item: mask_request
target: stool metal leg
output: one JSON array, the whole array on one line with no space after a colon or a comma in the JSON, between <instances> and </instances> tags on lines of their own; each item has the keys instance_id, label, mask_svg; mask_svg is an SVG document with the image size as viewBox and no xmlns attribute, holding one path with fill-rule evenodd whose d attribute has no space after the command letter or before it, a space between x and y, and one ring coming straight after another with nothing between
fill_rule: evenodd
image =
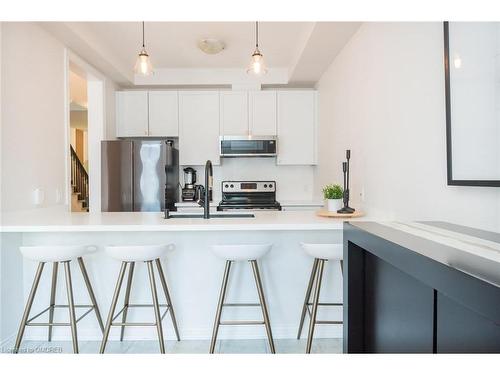
<instances>
[{"instance_id":1,"label":"stool metal leg","mask_svg":"<svg viewBox=\"0 0 500 375\"><path fill-rule=\"evenodd\" d=\"M253 271L256 284L262 311L265 326L268 338L271 353L275 354L275 348L273 339L268 311L267 305L266 303L260 276L258 265L256 260L251 260L250 262L252 266Z\"/></svg>"},{"instance_id":2,"label":"stool metal leg","mask_svg":"<svg viewBox=\"0 0 500 375\"><path fill-rule=\"evenodd\" d=\"M307 313L308 304L310 300L310 297L315 278L319 260L316 257L314 260L312 269L308 285L306 292L304 301L300 320L297 337L298 341L300 339L303 328L306 313Z\"/></svg>"},{"instance_id":3,"label":"stool metal leg","mask_svg":"<svg viewBox=\"0 0 500 375\"><path fill-rule=\"evenodd\" d=\"M319 262L318 269L316 277L316 282L313 299L313 303L311 315L310 319L309 332L306 347L306 353L310 353L311 351L313 337L316 320L320 291L322 279L325 260L320 258Z\"/></svg>"},{"instance_id":4,"label":"stool metal leg","mask_svg":"<svg viewBox=\"0 0 500 375\"><path fill-rule=\"evenodd\" d=\"M343 260L340 260L341 274L342 278L343 276Z\"/></svg>"},{"instance_id":5,"label":"stool metal leg","mask_svg":"<svg viewBox=\"0 0 500 375\"><path fill-rule=\"evenodd\" d=\"M100 354L104 353L108 338L113 318L120 292L126 268L127 262L122 262L117 282L114 293L105 328L101 345L100 350Z\"/></svg>"},{"instance_id":6,"label":"stool metal leg","mask_svg":"<svg viewBox=\"0 0 500 375\"><path fill-rule=\"evenodd\" d=\"M55 304L56 288L57 284L58 268L58 262L53 262L52 275L51 291L50 300L49 319L48 334L48 341L51 342L52 340L52 332L53 326L52 326L54 314Z\"/></svg>"},{"instance_id":7,"label":"stool metal leg","mask_svg":"<svg viewBox=\"0 0 500 375\"><path fill-rule=\"evenodd\" d=\"M131 287L132 283L134 270L135 266L135 262L131 262L129 266L128 276L126 289L124 301L124 308L122 318L122 323L125 323L126 321L129 304ZM122 325L121 328L120 337L120 341L123 341L125 328L125 325Z\"/></svg>"},{"instance_id":8,"label":"stool metal leg","mask_svg":"<svg viewBox=\"0 0 500 375\"><path fill-rule=\"evenodd\" d=\"M17 353L19 349L25 329L26 325L31 309L34 299L38 286L45 263L40 262L38 266L32 286L26 305L20 325L15 344L14 349L14 353Z\"/></svg>"},{"instance_id":9,"label":"stool metal leg","mask_svg":"<svg viewBox=\"0 0 500 375\"><path fill-rule=\"evenodd\" d=\"M164 274L160 259L156 259L156 264L158 271L160 279L167 303L167 306L169 310L174 330L176 335L177 341L180 341L180 338L177 324L175 316L174 309L171 299L166 280Z\"/></svg>"},{"instance_id":10,"label":"stool metal leg","mask_svg":"<svg viewBox=\"0 0 500 375\"><path fill-rule=\"evenodd\" d=\"M76 322L76 317L74 304L72 284L70 268L70 261L65 261L64 264L65 271L67 292L70 321L73 345L73 350L75 354L79 352L78 347L77 331Z\"/></svg>"},{"instance_id":11,"label":"stool metal leg","mask_svg":"<svg viewBox=\"0 0 500 375\"><path fill-rule=\"evenodd\" d=\"M148 266L149 276L151 286L151 290L154 310L158 335L159 342L160 346L160 351L163 355L165 353L164 338L163 339L162 321L159 306L156 287L154 275L154 270L152 261L146 262Z\"/></svg>"},{"instance_id":12,"label":"stool metal leg","mask_svg":"<svg viewBox=\"0 0 500 375\"><path fill-rule=\"evenodd\" d=\"M219 299L217 307L212 336L210 348L210 354L214 354L218 332L222 311L223 306L226 294L230 270L232 261L228 260L226 262L222 283Z\"/></svg>"},{"instance_id":13,"label":"stool metal leg","mask_svg":"<svg viewBox=\"0 0 500 375\"><path fill-rule=\"evenodd\" d=\"M87 271L82 258L80 257L78 261L82 275L88 291L91 302L93 306L96 317L102 333L104 332L104 327L102 319L95 296L92 286L89 279Z\"/></svg>"}]
</instances>

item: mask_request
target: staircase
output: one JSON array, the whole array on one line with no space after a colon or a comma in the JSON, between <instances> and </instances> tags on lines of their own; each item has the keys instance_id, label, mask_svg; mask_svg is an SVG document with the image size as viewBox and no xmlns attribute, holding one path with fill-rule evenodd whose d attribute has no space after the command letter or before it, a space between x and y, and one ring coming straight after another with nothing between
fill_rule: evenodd
<instances>
[{"instance_id":1,"label":"staircase","mask_svg":"<svg viewBox=\"0 0 500 375\"><path fill-rule=\"evenodd\" d=\"M88 212L89 202L89 180L87 172L72 146L70 144L71 164L71 182L72 188L71 207L71 211L76 212Z\"/></svg>"}]
</instances>

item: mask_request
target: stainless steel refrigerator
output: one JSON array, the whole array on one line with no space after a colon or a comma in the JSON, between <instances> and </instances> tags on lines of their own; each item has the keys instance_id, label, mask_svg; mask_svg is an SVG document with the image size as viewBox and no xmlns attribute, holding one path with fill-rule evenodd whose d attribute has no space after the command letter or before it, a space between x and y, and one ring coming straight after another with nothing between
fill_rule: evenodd
<instances>
[{"instance_id":1,"label":"stainless steel refrigerator","mask_svg":"<svg viewBox=\"0 0 500 375\"><path fill-rule=\"evenodd\" d=\"M179 166L178 151L174 146L173 140L115 140L101 142L101 204L103 212L162 211L166 208L175 209L175 204L179 198Z\"/></svg>"}]
</instances>

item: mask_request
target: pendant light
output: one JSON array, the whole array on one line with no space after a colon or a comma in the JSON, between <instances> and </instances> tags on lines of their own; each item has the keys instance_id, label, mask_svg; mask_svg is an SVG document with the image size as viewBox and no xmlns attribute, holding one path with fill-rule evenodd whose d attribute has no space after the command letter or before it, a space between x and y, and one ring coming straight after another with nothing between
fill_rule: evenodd
<instances>
[{"instance_id":1,"label":"pendant light","mask_svg":"<svg viewBox=\"0 0 500 375\"><path fill-rule=\"evenodd\" d=\"M258 21L255 24L255 36L256 42L255 49L251 57L250 65L247 70L247 73L252 74L259 76L267 73L267 69L265 65L263 56L259 49L258 28Z\"/></svg>"},{"instance_id":2,"label":"pendant light","mask_svg":"<svg viewBox=\"0 0 500 375\"><path fill-rule=\"evenodd\" d=\"M152 74L153 74L153 67L150 61L149 55L146 51L145 47L144 34L145 36L144 29L144 22L142 22L142 48L138 55L134 70L136 74L139 74L144 76L148 76Z\"/></svg>"}]
</instances>

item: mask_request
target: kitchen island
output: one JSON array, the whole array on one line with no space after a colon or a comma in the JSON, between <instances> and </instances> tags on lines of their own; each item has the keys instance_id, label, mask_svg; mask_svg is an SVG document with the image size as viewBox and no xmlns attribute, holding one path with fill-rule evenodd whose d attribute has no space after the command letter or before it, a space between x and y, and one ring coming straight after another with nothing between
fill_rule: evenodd
<instances>
[{"instance_id":1,"label":"kitchen island","mask_svg":"<svg viewBox=\"0 0 500 375\"><path fill-rule=\"evenodd\" d=\"M70 213L59 210L42 209L33 211L2 215L1 284L1 297L3 330L1 340L6 340L14 334L21 316L24 302L31 286L36 264L21 257L17 247L24 245L77 244L95 245L99 250L87 256L86 263L103 316L107 314L120 265L117 261L107 258L102 250L106 245L173 244L175 248L167 255L164 264L182 339L206 339L210 337L225 262L211 253L210 246L216 244L249 243L273 243L273 249L261 261L261 270L274 336L278 338L293 338L296 334L303 300L313 260L302 252L299 242L342 243L342 220L317 217L313 211L286 212L274 211L255 211L255 218L186 218L164 219L162 213ZM235 264L228 293L228 302L254 302L258 300L250 267L246 263ZM340 271L327 265L322 298L333 301L342 301L342 283ZM146 268L138 264L131 299L136 303L150 303L150 294ZM221 328L220 338L265 338L263 327L240 326ZM84 319L79 324L79 337L83 340L100 340L101 333L94 319ZM48 304L50 291L50 277L44 274L32 311L41 311ZM257 319L261 316L258 308L244 309L226 309L227 319ZM132 327L126 331L125 339L156 339L156 331L147 327ZM342 337L341 326L319 326L316 337ZM24 339L46 340L46 328L28 327ZM153 312L136 309L130 312L130 321L153 321ZM87 304L87 296L82 281L75 283L75 301ZM54 327L54 339L70 340L70 331L65 327ZM331 308L321 313L326 319L339 320L342 315L341 308ZM165 336L168 341L174 339L171 326L167 322ZM112 329L110 340L119 339L119 329ZM57 294L58 301L66 301L63 288ZM66 316L62 313L54 319L66 320Z\"/></svg>"},{"instance_id":2,"label":"kitchen island","mask_svg":"<svg viewBox=\"0 0 500 375\"><path fill-rule=\"evenodd\" d=\"M500 353L500 234L441 222L352 222L344 224L344 332L344 353Z\"/></svg>"}]
</instances>

